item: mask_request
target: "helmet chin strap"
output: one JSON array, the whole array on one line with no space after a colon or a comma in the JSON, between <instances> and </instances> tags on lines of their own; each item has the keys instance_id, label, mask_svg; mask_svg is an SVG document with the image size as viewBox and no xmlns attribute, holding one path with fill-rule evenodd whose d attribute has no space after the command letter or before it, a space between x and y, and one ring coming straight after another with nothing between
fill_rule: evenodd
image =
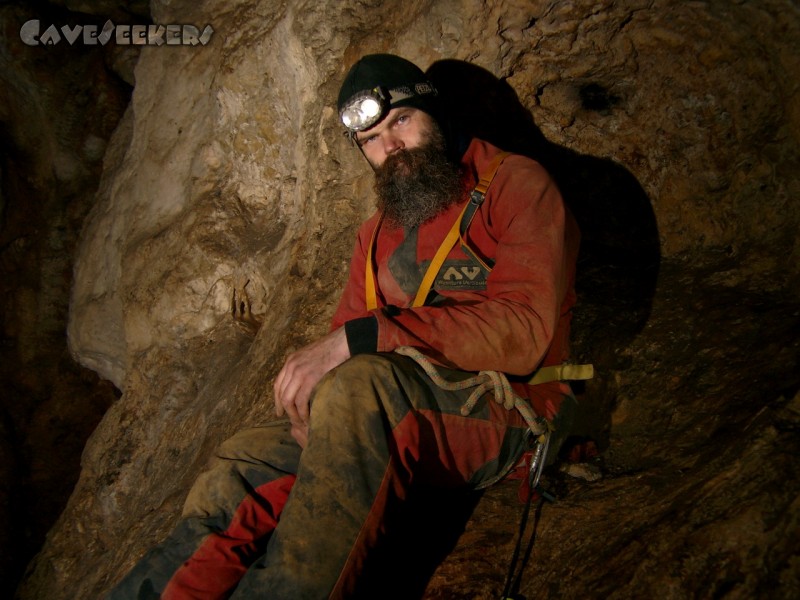
<instances>
[{"instance_id":1,"label":"helmet chin strap","mask_svg":"<svg viewBox=\"0 0 800 600\"><path fill-rule=\"evenodd\" d=\"M370 161L363 150L362 146L360 144L356 144L361 154L367 162L371 168L373 172L377 172L377 167Z\"/></svg>"},{"instance_id":2,"label":"helmet chin strap","mask_svg":"<svg viewBox=\"0 0 800 600\"><path fill-rule=\"evenodd\" d=\"M376 167L372 163L367 157L364 151L362 146L359 142L357 138L357 131L348 130L343 133L348 139L352 145L353 145L358 149L360 153L371 167L373 171L376 171Z\"/></svg>"},{"instance_id":3,"label":"helmet chin strap","mask_svg":"<svg viewBox=\"0 0 800 600\"><path fill-rule=\"evenodd\" d=\"M377 171L377 167L369 160L364 151L362 146L359 142L356 136L356 132L346 131L345 134L350 140L352 144L356 147L374 172Z\"/></svg>"}]
</instances>

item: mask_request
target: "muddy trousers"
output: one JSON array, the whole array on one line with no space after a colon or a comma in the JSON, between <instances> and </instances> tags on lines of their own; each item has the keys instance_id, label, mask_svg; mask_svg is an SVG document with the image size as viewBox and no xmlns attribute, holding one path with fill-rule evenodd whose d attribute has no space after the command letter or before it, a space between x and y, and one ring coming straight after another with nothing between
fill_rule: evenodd
<instances>
[{"instance_id":1,"label":"muddy trousers","mask_svg":"<svg viewBox=\"0 0 800 600\"><path fill-rule=\"evenodd\" d=\"M495 479L514 465L527 444L526 425L517 411L509 411L485 396L468 417L459 412L470 390L454 392L439 389L410 358L394 354L357 355L326 375L317 387L312 400L308 443L302 451L290 436L288 423L277 423L243 431L221 445L208 470L202 474L190 492L179 525L163 543L149 552L112 592L109 598L236 598L309 599L365 597L365 575L395 528L401 526L405 506L416 489L441 489L444 498L452 490L471 490ZM444 377L454 382L470 374L442 369ZM396 565L395 577L402 573L402 565ZM391 597L391 581L383 597Z\"/></svg>"}]
</instances>

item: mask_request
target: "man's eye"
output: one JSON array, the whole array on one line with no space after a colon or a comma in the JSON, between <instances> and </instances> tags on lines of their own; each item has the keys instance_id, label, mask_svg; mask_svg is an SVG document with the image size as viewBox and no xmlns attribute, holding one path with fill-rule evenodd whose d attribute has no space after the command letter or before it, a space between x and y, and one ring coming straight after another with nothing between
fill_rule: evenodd
<instances>
[{"instance_id":1,"label":"man's eye","mask_svg":"<svg viewBox=\"0 0 800 600\"><path fill-rule=\"evenodd\" d=\"M409 120L409 116L407 115L401 115L397 118L396 123L401 124L402 124L408 121Z\"/></svg>"}]
</instances>

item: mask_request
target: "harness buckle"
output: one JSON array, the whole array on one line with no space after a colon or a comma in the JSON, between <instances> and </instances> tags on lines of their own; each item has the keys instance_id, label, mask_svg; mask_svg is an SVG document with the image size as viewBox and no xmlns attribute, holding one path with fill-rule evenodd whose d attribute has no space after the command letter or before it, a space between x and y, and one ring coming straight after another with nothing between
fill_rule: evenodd
<instances>
[{"instance_id":1,"label":"harness buckle","mask_svg":"<svg viewBox=\"0 0 800 600\"><path fill-rule=\"evenodd\" d=\"M470 194L470 202L476 206L480 206L484 201L486 195L477 189L473 189Z\"/></svg>"}]
</instances>

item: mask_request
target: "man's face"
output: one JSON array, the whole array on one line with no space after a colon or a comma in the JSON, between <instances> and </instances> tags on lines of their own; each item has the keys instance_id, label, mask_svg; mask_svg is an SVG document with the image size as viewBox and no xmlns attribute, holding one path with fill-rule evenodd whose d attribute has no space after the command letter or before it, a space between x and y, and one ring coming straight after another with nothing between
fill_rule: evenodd
<instances>
[{"instance_id":1,"label":"man's face","mask_svg":"<svg viewBox=\"0 0 800 600\"><path fill-rule=\"evenodd\" d=\"M464 190L459 166L447 159L445 139L437 123L425 112L411 108L399 108L391 111L382 122L357 137L363 151L375 170L375 186L378 208L390 225L411 229L433 218L462 197Z\"/></svg>"},{"instance_id":2,"label":"man's face","mask_svg":"<svg viewBox=\"0 0 800 600\"><path fill-rule=\"evenodd\" d=\"M425 112L412 107L392 108L385 118L375 126L363 132L357 134L356 139L368 161L376 168L381 166L387 157L404 149L414 149L422 146L427 140L434 123L433 119Z\"/></svg>"}]
</instances>

